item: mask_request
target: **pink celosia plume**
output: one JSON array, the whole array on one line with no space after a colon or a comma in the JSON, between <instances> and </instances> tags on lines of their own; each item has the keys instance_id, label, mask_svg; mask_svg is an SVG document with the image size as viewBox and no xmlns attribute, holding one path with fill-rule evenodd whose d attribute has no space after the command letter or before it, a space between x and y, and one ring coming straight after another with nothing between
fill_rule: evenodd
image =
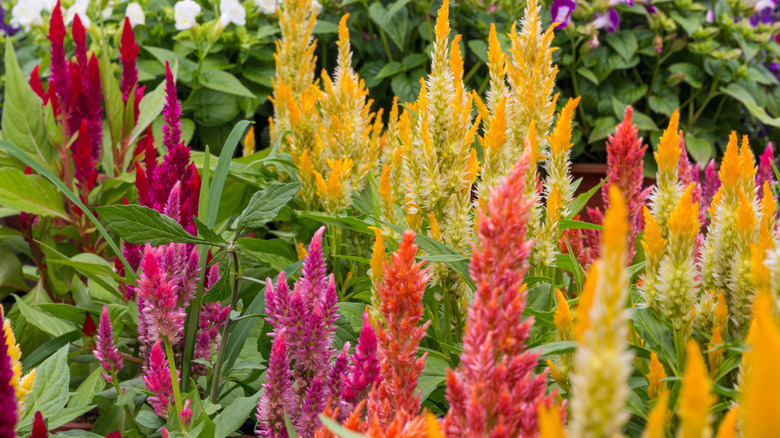
<instances>
[{"instance_id":1,"label":"pink celosia plume","mask_svg":"<svg viewBox=\"0 0 780 438\"><path fill-rule=\"evenodd\" d=\"M285 340L285 332L283 328L276 334L268 361L268 368L266 372L267 382L264 386L265 390L259 401L256 416L258 423L256 433L259 438L287 438L284 415L286 411L290 416L295 408L295 403L292 397L292 387L293 383Z\"/></svg>"},{"instance_id":2,"label":"pink celosia plume","mask_svg":"<svg viewBox=\"0 0 780 438\"><path fill-rule=\"evenodd\" d=\"M143 378L144 382L149 390L154 394L148 399L157 415L166 419L174 402L173 391L170 368L160 341L156 341L152 347L146 364L147 370Z\"/></svg>"},{"instance_id":3,"label":"pink celosia plume","mask_svg":"<svg viewBox=\"0 0 780 438\"><path fill-rule=\"evenodd\" d=\"M758 199L763 198L763 183L768 181L771 185L776 183L774 173L773 165L774 163L773 146L772 142L768 142L766 149L759 157L759 162L758 171L756 175L756 186L758 189Z\"/></svg>"},{"instance_id":4,"label":"pink celosia plume","mask_svg":"<svg viewBox=\"0 0 780 438\"><path fill-rule=\"evenodd\" d=\"M476 286L474 300L469 308L460 366L454 371L449 371L447 379L447 399L451 405L444 422L444 431L449 438L468 437L534 436L537 432L537 410L541 404L552 405L552 399L546 396L546 374L534 376L533 370L537 363L537 354L526 351L525 341L533 324L533 317L521 322L517 319L524 311L526 295L523 278L528 268L528 259L533 242L526 239L532 201L525 193L525 175L529 166L530 154L526 151L503 184L491 190L487 211L479 209L478 230L480 248L474 247L471 263L471 274Z\"/></svg>"},{"instance_id":5,"label":"pink celosia plume","mask_svg":"<svg viewBox=\"0 0 780 438\"><path fill-rule=\"evenodd\" d=\"M111 382L112 378L111 373L119 372L123 366L123 361L113 339L113 330L109 315L108 306L104 305L100 320L99 322L95 349L93 352L95 356L101 363L101 365L106 372L103 376L107 381Z\"/></svg>"},{"instance_id":6,"label":"pink celosia plume","mask_svg":"<svg viewBox=\"0 0 780 438\"><path fill-rule=\"evenodd\" d=\"M373 386L381 381L381 374L377 341L376 334L370 321L368 313L364 313L363 318L363 323L361 331L355 351L351 357L352 365L349 366L349 370L342 378L344 382L343 397L344 401L350 404L355 404L364 399Z\"/></svg>"}]
</instances>

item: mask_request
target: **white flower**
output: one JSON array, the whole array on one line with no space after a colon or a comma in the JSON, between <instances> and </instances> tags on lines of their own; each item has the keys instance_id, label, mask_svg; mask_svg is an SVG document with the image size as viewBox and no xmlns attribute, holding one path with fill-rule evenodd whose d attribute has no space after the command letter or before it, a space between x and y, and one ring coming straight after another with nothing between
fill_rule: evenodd
<instances>
[{"instance_id":1,"label":"white flower","mask_svg":"<svg viewBox=\"0 0 780 438\"><path fill-rule=\"evenodd\" d=\"M10 24L14 26L21 27L28 30L31 25L42 25L43 21L41 15L44 6L42 2L38 0L21 0L11 9L11 19Z\"/></svg>"},{"instance_id":2,"label":"white flower","mask_svg":"<svg viewBox=\"0 0 780 438\"><path fill-rule=\"evenodd\" d=\"M257 8L257 11L267 15L271 15L275 14L278 4L276 0L254 0L254 3Z\"/></svg>"},{"instance_id":3,"label":"white flower","mask_svg":"<svg viewBox=\"0 0 780 438\"><path fill-rule=\"evenodd\" d=\"M126 11L126 15L129 20L131 26L134 27L138 25L145 25L145 14L140 4L136 2L132 2L127 5Z\"/></svg>"},{"instance_id":4,"label":"white flower","mask_svg":"<svg viewBox=\"0 0 780 438\"><path fill-rule=\"evenodd\" d=\"M57 0L42 0L43 8L46 11L50 13L53 12L54 9L57 4Z\"/></svg>"},{"instance_id":5,"label":"white flower","mask_svg":"<svg viewBox=\"0 0 780 438\"><path fill-rule=\"evenodd\" d=\"M104 20L110 18L117 3L113 0L109 0L107 3L106 7L102 10L101 15Z\"/></svg>"},{"instance_id":6,"label":"white flower","mask_svg":"<svg viewBox=\"0 0 780 438\"><path fill-rule=\"evenodd\" d=\"M189 29L196 24L196 17L201 11L201 6L192 0L182 0L175 3L174 10L175 26L177 30L181 31Z\"/></svg>"},{"instance_id":7,"label":"white flower","mask_svg":"<svg viewBox=\"0 0 780 438\"><path fill-rule=\"evenodd\" d=\"M320 4L318 0L312 0L311 3L311 8L317 16L321 12L323 8L321 4Z\"/></svg>"},{"instance_id":8,"label":"white flower","mask_svg":"<svg viewBox=\"0 0 780 438\"><path fill-rule=\"evenodd\" d=\"M91 22L87 14L87 10L89 6L89 0L78 0L66 11L65 20L65 24L69 24L72 22L76 15L78 15L80 19L82 24L85 28L90 28Z\"/></svg>"},{"instance_id":9,"label":"white flower","mask_svg":"<svg viewBox=\"0 0 780 438\"><path fill-rule=\"evenodd\" d=\"M220 24L223 28L232 23L238 26L244 26L246 23L246 12L243 6L236 0L220 0Z\"/></svg>"}]
</instances>

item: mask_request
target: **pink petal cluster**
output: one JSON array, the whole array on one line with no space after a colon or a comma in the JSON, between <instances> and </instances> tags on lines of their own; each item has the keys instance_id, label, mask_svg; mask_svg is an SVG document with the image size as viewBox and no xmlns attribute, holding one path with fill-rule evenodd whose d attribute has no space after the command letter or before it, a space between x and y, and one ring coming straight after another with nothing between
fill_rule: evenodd
<instances>
[{"instance_id":1,"label":"pink petal cluster","mask_svg":"<svg viewBox=\"0 0 780 438\"><path fill-rule=\"evenodd\" d=\"M525 152L503 184L491 190L487 211L480 209L478 223L479 248L472 249L471 274L476 286L474 300L469 309L460 366L454 371L448 371L446 397L451 406L442 426L447 437L476 437L536 436L537 432L537 411L540 405L552 406L552 397L546 397L546 374L534 375L533 370L537 363L537 355L526 350L525 342L533 323L533 317L521 322L519 318L525 307L526 294L523 282L533 241L526 240L530 210L533 200L525 194L525 175L529 166L530 154Z\"/></svg>"},{"instance_id":2,"label":"pink petal cluster","mask_svg":"<svg viewBox=\"0 0 780 438\"><path fill-rule=\"evenodd\" d=\"M364 313L363 318L363 323L361 331L355 351L351 357L352 364L348 367L348 372L342 376L344 384L343 393L343 400L349 405L355 405L365 398L374 385L382 381L376 334L370 321L368 313ZM348 413L352 409L346 408L343 412Z\"/></svg>"},{"instance_id":3,"label":"pink petal cluster","mask_svg":"<svg viewBox=\"0 0 780 438\"><path fill-rule=\"evenodd\" d=\"M220 328L226 323L230 310L230 306L223 306L217 302L203 304L199 313L198 332L196 336L194 355L194 359L200 359L209 360L214 352L218 347L220 334ZM209 290L219 278L218 266L214 265L209 268L208 273L205 278L205 290ZM195 363L193 366L193 375L196 376L205 374L207 370L203 365Z\"/></svg>"},{"instance_id":4,"label":"pink petal cluster","mask_svg":"<svg viewBox=\"0 0 780 438\"><path fill-rule=\"evenodd\" d=\"M138 306L140 315L138 327L139 336L142 346L147 346L167 339L173 345L178 343L183 333L183 325L186 315L180 303L180 296L175 280L170 278L165 269L166 261L167 245L155 248L147 244L141 264L142 272L137 288L138 296Z\"/></svg>"},{"instance_id":5,"label":"pink petal cluster","mask_svg":"<svg viewBox=\"0 0 780 438\"><path fill-rule=\"evenodd\" d=\"M320 426L318 416L324 409L329 398L335 403L341 400L340 385L334 385L337 393L333 393L327 380L332 367L331 362L335 352L331 347L335 330L335 323L338 317L337 295L333 275L326 276L325 260L322 250L322 236L326 227L322 227L314 235L302 268L302 276L294 285L291 293L282 271L274 287L272 279L268 278L265 294L266 311L270 323L274 329L272 336L278 337L283 331L286 350L286 365L292 367L292 377L294 382L285 398L290 400L293 408L289 414L298 434L305 438L311 437ZM274 436L273 422L263 418L277 418L263 413L268 411L274 400L264 395L258 403L259 422L257 430L258 436ZM266 394L272 394L276 392L266 390ZM343 368L343 363L335 365Z\"/></svg>"},{"instance_id":6,"label":"pink petal cluster","mask_svg":"<svg viewBox=\"0 0 780 438\"><path fill-rule=\"evenodd\" d=\"M104 305L99 324L97 333L96 346L93 352L95 356L101 363L102 368L108 372L102 375L110 383L112 379L111 373L120 371L123 366L123 361L117 348L114 342L112 325L109 316L108 306Z\"/></svg>"},{"instance_id":7,"label":"pink petal cluster","mask_svg":"<svg viewBox=\"0 0 780 438\"><path fill-rule=\"evenodd\" d=\"M773 147L772 142L769 142L764 152L759 156L759 162L758 171L756 175L756 186L758 189L758 197L760 200L763 196L763 184L768 181L771 185L775 183L774 170L772 166L774 162Z\"/></svg>"},{"instance_id":8,"label":"pink petal cluster","mask_svg":"<svg viewBox=\"0 0 780 438\"><path fill-rule=\"evenodd\" d=\"M286 411L290 415L294 412L295 406L292 395L293 376L290 367L286 345L284 328L276 333L268 362L268 368L266 372L267 382L264 386L264 393L259 402L256 417L258 421L256 433L259 438L288 438L284 415Z\"/></svg>"},{"instance_id":9,"label":"pink petal cluster","mask_svg":"<svg viewBox=\"0 0 780 438\"><path fill-rule=\"evenodd\" d=\"M714 197L721 185L720 179L717 171L715 167L715 159L711 159L706 168L703 188L702 193L702 201L700 207L701 213L699 214L705 213L710 206ZM707 221L701 221L702 227L706 227Z\"/></svg>"},{"instance_id":10,"label":"pink petal cluster","mask_svg":"<svg viewBox=\"0 0 780 438\"><path fill-rule=\"evenodd\" d=\"M180 420L185 427L190 425L193 414L191 407L191 400L187 399L185 402L181 412L179 414Z\"/></svg>"},{"instance_id":11,"label":"pink petal cluster","mask_svg":"<svg viewBox=\"0 0 780 438\"><path fill-rule=\"evenodd\" d=\"M161 341L156 341L152 347L146 364L147 370L143 378L146 387L154 394L148 398L157 416L167 418L174 401L171 372L161 345Z\"/></svg>"},{"instance_id":12,"label":"pink petal cluster","mask_svg":"<svg viewBox=\"0 0 780 438\"><path fill-rule=\"evenodd\" d=\"M0 348L0 412L4 413L0 418L0 436L12 438L16 437L15 427L18 420L17 412L18 408L15 393L15 389L11 382L14 374L11 365L11 359L8 354L7 348ZM5 334L3 333L3 341L1 345L6 346Z\"/></svg>"},{"instance_id":13,"label":"pink petal cluster","mask_svg":"<svg viewBox=\"0 0 780 438\"><path fill-rule=\"evenodd\" d=\"M644 228L643 217L641 211L649 194L650 188L643 189L642 184L644 180L643 171L643 157L647 146L642 144L642 138L638 137L638 128L632 122L633 110L631 106L626 106L623 121L616 126L614 135L608 135L607 148L607 160L608 168L607 172L608 184L615 184L624 195L627 203L629 222L629 247L628 261L632 260L635 254L634 244L637 234ZM600 246L600 232L596 230L583 230L585 237L585 252L579 259L581 265L585 266L593 263L598 256L598 250ZM602 220L602 214L600 210L587 208L587 212L590 220L593 224L600 224ZM606 186L601 191L605 209L609 206Z\"/></svg>"},{"instance_id":14,"label":"pink petal cluster","mask_svg":"<svg viewBox=\"0 0 780 438\"><path fill-rule=\"evenodd\" d=\"M420 403L417 382L424 368L427 354L417 357L419 343L424 336L430 321L421 324L423 313L422 299L430 276L427 268L423 268L424 261L417 263L415 259L418 247L414 244L415 233L407 229L404 233L398 251L392 254L390 266L385 263L385 274L383 284L378 285L378 294L381 300L380 310L384 323L377 326L376 334L382 381L369 395L368 408L368 419L374 418L384 429L397 420L404 424L419 415Z\"/></svg>"}]
</instances>

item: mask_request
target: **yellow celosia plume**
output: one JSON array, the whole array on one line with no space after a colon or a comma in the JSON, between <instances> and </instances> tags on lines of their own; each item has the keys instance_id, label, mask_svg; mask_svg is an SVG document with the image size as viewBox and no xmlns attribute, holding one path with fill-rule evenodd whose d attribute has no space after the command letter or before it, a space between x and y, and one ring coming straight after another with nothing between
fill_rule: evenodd
<instances>
[{"instance_id":1,"label":"yellow celosia plume","mask_svg":"<svg viewBox=\"0 0 780 438\"><path fill-rule=\"evenodd\" d=\"M695 239L700 229L700 224L698 219L699 209L699 203L692 201L695 184L691 183L683 193L675 208L670 215L668 222L669 235L671 240L672 236L679 237L686 241Z\"/></svg>"},{"instance_id":2,"label":"yellow celosia plume","mask_svg":"<svg viewBox=\"0 0 780 438\"><path fill-rule=\"evenodd\" d=\"M667 386L663 379L667 377L664 367L660 361L656 352L652 350L649 365L649 372L646 376L648 383L648 394L651 400L656 399L667 392Z\"/></svg>"},{"instance_id":3,"label":"yellow celosia plume","mask_svg":"<svg viewBox=\"0 0 780 438\"><path fill-rule=\"evenodd\" d=\"M680 425L677 436L679 438L699 438L710 435L710 418L709 411L716 400L710 389L710 383L706 367L698 347L695 341L689 340L685 347L687 355L678 404L678 415L680 419Z\"/></svg>"},{"instance_id":4,"label":"yellow celosia plume","mask_svg":"<svg viewBox=\"0 0 780 438\"><path fill-rule=\"evenodd\" d=\"M723 327L719 325L713 327L710 342L710 349L707 353L709 369L711 378L715 376L722 362L724 351L722 348L715 348L716 345L724 344L722 335Z\"/></svg>"},{"instance_id":5,"label":"yellow celosia plume","mask_svg":"<svg viewBox=\"0 0 780 438\"><path fill-rule=\"evenodd\" d=\"M734 190L738 183L741 164L740 156L739 152L737 134L734 130L730 135L726 150L722 159L719 171L719 176L722 186L726 189Z\"/></svg>"},{"instance_id":6,"label":"yellow celosia plume","mask_svg":"<svg viewBox=\"0 0 780 438\"><path fill-rule=\"evenodd\" d=\"M244 139L243 148L243 156L245 157L253 154L255 150L255 135L254 126L250 126L250 127Z\"/></svg>"},{"instance_id":7,"label":"yellow celosia plume","mask_svg":"<svg viewBox=\"0 0 780 438\"><path fill-rule=\"evenodd\" d=\"M720 424L716 438L738 438L737 431L737 423L739 412L739 407L735 404L727 413L724 417Z\"/></svg>"},{"instance_id":8,"label":"yellow celosia plume","mask_svg":"<svg viewBox=\"0 0 780 438\"><path fill-rule=\"evenodd\" d=\"M427 438L444 438L439 422L435 415L430 412L427 412L425 418L426 416L427 432Z\"/></svg>"},{"instance_id":9,"label":"yellow celosia plume","mask_svg":"<svg viewBox=\"0 0 780 438\"><path fill-rule=\"evenodd\" d=\"M643 205L643 213L645 221L644 238L642 243L646 258L651 259L657 263L662 255L667 242L662 235L662 231L659 225L652 215L647 207Z\"/></svg>"},{"instance_id":10,"label":"yellow celosia plume","mask_svg":"<svg viewBox=\"0 0 780 438\"><path fill-rule=\"evenodd\" d=\"M554 323L558 333L559 340L572 340L573 318L569 304L560 289L556 289L556 294L557 306L554 315Z\"/></svg>"},{"instance_id":11,"label":"yellow celosia plume","mask_svg":"<svg viewBox=\"0 0 780 438\"><path fill-rule=\"evenodd\" d=\"M649 413L643 438L664 438L667 421L668 407L668 401L669 395L668 391L662 391L656 400L655 404Z\"/></svg>"},{"instance_id":12,"label":"yellow celosia plume","mask_svg":"<svg viewBox=\"0 0 780 438\"><path fill-rule=\"evenodd\" d=\"M333 213L339 211L344 205L343 199L350 195L343 190L342 187L349 177L353 164L352 160L340 158L336 161L328 158L327 163L330 169L327 182L325 180L322 174L316 170L311 171L314 176L318 195L321 199L327 211Z\"/></svg>"},{"instance_id":13,"label":"yellow celosia plume","mask_svg":"<svg viewBox=\"0 0 780 438\"><path fill-rule=\"evenodd\" d=\"M573 145L571 142L572 134L572 124L575 111L581 98L579 96L574 99L569 99L559 115L555 127L552 132L548 137L548 143L550 147L552 156L558 155L562 155L569 151Z\"/></svg>"},{"instance_id":14,"label":"yellow celosia plume","mask_svg":"<svg viewBox=\"0 0 780 438\"><path fill-rule=\"evenodd\" d=\"M575 341L582 342L584 334L590 327L590 309L592 308L599 275L599 263L594 263L589 270L588 275L584 283L579 302L573 327L573 333Z\"/></svg>"},{"instance_id":15,"label":"yellow celosia plume","mask_svg":"<svg viewBox=\"0 0 780 438\"><path fill-rule=\"evenodd\" d=\"M658 170L659 174L665 174L676 173L681 150L679 145L680 141L680 136L678 131L679 111L675 110L671 117L667 128L662 135L659 144L658 149L654 154L655 159L658 166Z\"/></svg>"},{"instance_id":16,"label":"yellow celosia plume","mask_svg":"<svg viewBox=\"0 0 780 438\"><path fill-rule=\"evenodd\" d=\"M299 242L297 245L297 250L298 260L303 260L308 254L308 252L303 243L304 242Z\"/></svg>"},{"instance_id":17,"label":"yellow celosia plume","mask_svg":"<svg viewBox=\"0 0 780 438\"><path fill-rule=\"evenodd\" d=\"M756 298L754 312L754 325L748 338L751 350L743 355L743 371L745 372L742 396L740 400L743 432L745 437L756 438L764 438L775 437L780 429L780 404L780 375L777 371L777 365L780 361L780 329L773 315L772 299L768 294L759 293Z\"/></svg>"},{"instance_id":18,"label":"yellow celosia plume","mask_svg":"<svg viewBox=\"0 0 780 438\"><path fill-rule=\"evenodd\" d=\"M386 250L381 229L374 227L369 227L375 234L375 242L373 246L371 259L370 261L370 265L372 269L372 278L375 284L381 283L384 277L384 264L386 257Z\"/></svg>"},{"instance_id":19,"label":"yellow celosia plume","mask_svg":"<svg viewBox=\"0 0 780 438\"><path fill-rule=\"evenodd\" d=\"M548 407L542 404L538 410L539 438L566 438L563 423L561 416L560 411L556 406Z\"/></svg>"}]
</instances>

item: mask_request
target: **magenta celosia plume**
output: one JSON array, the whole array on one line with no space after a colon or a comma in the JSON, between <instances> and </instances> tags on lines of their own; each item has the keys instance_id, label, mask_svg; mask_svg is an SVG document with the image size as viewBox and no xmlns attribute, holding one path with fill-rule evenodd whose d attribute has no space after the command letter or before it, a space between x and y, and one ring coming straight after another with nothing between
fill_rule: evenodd
<instances>
[{"instance_id":1,"label":"magenta celosia plume","mask_svg":"<svg viewBox=\"0 0 780 438\"><path fill-rule=\"evenodd\" d=\"M74 176L81 200L84 204L88 206L88 196L90 192L96 185L98 173L97 170L97 164L94 159L93 150L88 127L88 123L86 119L82 119L77 138L72 148L72 152L71 156L74 164Z\"/></svg>"},{"instance_id":2,"label":"magenta celosia plume","mask_svg":"<svg viewBox=\"0 0 780 438\"><path fill-rule=\"evenodd\" d=\"M196 336L194 355L193 359L200 359L209 360L214 352L218 347L218 342L220 335L220 330L227 320L230 310L230 306L223 306L217 302L202 304L199 314L198 332ZM218 265L212 265L208 270L204 280L204 286L206 291L210 290L219 278ZM201 364L193 363L193 376L205 375L207 368Z\"/></svg>"},{"instance_id":3,"label":"magenta celosia plume","mask_svg":"<svg viewBox=\"0 0 780 438\"><path fill-rule=\"evenodd\" d=\"M288 286L283 271L275 284L268 278L265 294L266 314L275 331L270 335L277 337L283 332L287 359L292 367L292 378L294 382L284 399L290 401L292 407L289 414L298 434L305 438L311 437L320 426L318 416L325 407L328 399L337 405L341 399L341 387L327 378L334 373L340 374L345 367L344 360L331 364L335 351L331 347L334 336L338 300L333 275L327 276L324 256L322 250L322 238L325 226L315 233L302 267L302 277L295 283L292 293ZM271 419L281 414L277 412L272 415L267 413L270 400L262 398L258 407L259 422L257 431L259 436L275 436ZM280 390L273 390L271 394L278 394Z\"/></svg>"},{"instance_id":4,"label":"magenta celosia plume","mask_svg":"<svg viewBox=\"0 0 780 438\"><path fill-rule=\"evenodd\" d=\"M759 162L758 171L756 175L756 186L758 189L758 194L759 200L763 195L763 188L764 182L769 182L770 185L776 183L773 166L774 163L773 146L772 142L769 142L764 152L759 156Z\"/></svg>"},{"instance_id":5,"label":"magenta celosia plume","mask_svg":"<svg viewBox=\"0 0 780 438\"><path fill-rule=\"evenodd\" d=\"M36 410L33 421L31 434L29 438L45 438L49 437L49 433L41 412Z\"/></svg>"},{"instance_id":6,"label":"magenta celosia plume","mask_svg":"<svg viewBox=\"0 0 780 438\"><path fill-rule=\"evenodd\" d=\"M13 371L11 368L11 359L8 354L7 348L0 348L0 411L5 413L0 418L0 437L16 438L16 434L15 429L18 418L17 413L18 408L15 395L15 389L11 382L13 375ZM1 345L7 345L5 337L5 333L3 333L3 341Z\"/></svg>"},{"instance_id":7,"label":"magenta celosia plume","mask_svg":"<svg viewBox=\"0 0 780 438\"><path fill-rule=\"evenodd\" d=\"M385 273L383 283L378 286L378 294L381 300L380 310L384 323L377 326L376 334L382 381L369 395L368 410L369 419L375 417L384 428L398 417L404 422L418 415L420 408L420 395L417 389L417 381L424 368L426 353L417 356L419 343L424 336L430 321L421 324L423 313L422 299L430 276L427 268L423 268L425 261L416 262L417 247L414 243L416 233L406 230L404 234L398 250L392 255L390 264L385 263L384 269Z\"/></svg>"},{"instance_id":8,"label":"magenta celosia plume","mask_svg":"<svg viewBox=\"0 0 780 438\"><path fill-rule=\"evenodd\" d=\"M96 358L100 361L103 368L107 373L102 376L110 382L112 378L111 373L120 371L123 366L123 361L113 339L113 330L109 315L108 306L104 305L99 324L98 329L95 349L93 351Z\"/></svg>"},{"instance_id":9,"label":"magenta celosia plume","mask_svg":"<svg viewBox=\"0 0 780 438\"><path fill-rule=\"evenodd\" d=\"M355 351L350 358L352 363L349 367L348 371L343 377L344 384L343 393L343 398L345 402L354 405L365 398L374 385L382 380L380 367L377 341L376 334L367 313L363 314L363 323L361 331Z\"/></svg>"},{"instance_id":10,"label":"magenta celosia plume","mask_svg":"<svg viewBox=\"0 0 780 438\"><path fill-rule=\"evenodd\" d=\"M152 347L146 365L146 372L143 378L144 382L153 395L148 398L157 415L163 418L167 418L174 401L170 368L160 341L156 341Z\"/></svg>"},{"instance_id":11,"label":"magenta celosia plume","mask_svg":"<svg viewBox=\"0 0 780 438\"><path fill-rule=\"evenodd\" d=\"M182 410L179 414L180 419L182 423L185 427L189 426L193 415L191 408L191 400L187 399L184 404Z\"/></svg>"},{"instance_id":12,"label":"magenta celosia plume","mask_svg":"<svg viewBox=\"0 0 780 438\"><path fill-rule=\"evenodd\" d=\"M126 17L123 25L121 41L119 46L120 58L122 65L122 75L120 83L120 89L122 93L123 99L126 103L137 83L138 79L138 73L136 63L136 59L139 52L139 47L135 41L135 37L133 29L128 17Z\"/></svg>"},{"instance_id":13,"label":"magenta celosia plume","mask_svg":"<svg viewBox=\"0 0 780 438\"><path fill-rule=\"evenodd\" d=\"M524 238L528 233L528 222L533 199L525 195L525 177L529 164L530 154L528 150L520 159L503 184L492 189L486 211L480 209L478 223L479 249L475 245L472 251L471 274L476 286L474 301L469 307L460 366L454 371L448 371L446 397L451 405L443 425L446 437L476 437L536 436L537 430L537 410L541 404L552 405L551 397L546 397L546 375L533 375L533 370L537 363L537 354L527 351L525 344L533 323L532 316L522 322L518 319L524 312L526 295L522 280L528 268L528 258L534 242Z\"/></svg>"},{"instance_id":14,"label":"magenta celosia plume","mask_svg":"<svg viewBox=\"0 0 780 438\"><path fill-rule=\"evenodd\" d=\"M296 406L292 396L292 387L293 383L285 340L285 332L284 328L276 333L268 361L268 368L266 372L267 382L264 386L264 392L259 401L256 416L258 423L256 433L259 438L287 438L284 415L285 411L291 416Z\"/></svg>"}]
</instances>

